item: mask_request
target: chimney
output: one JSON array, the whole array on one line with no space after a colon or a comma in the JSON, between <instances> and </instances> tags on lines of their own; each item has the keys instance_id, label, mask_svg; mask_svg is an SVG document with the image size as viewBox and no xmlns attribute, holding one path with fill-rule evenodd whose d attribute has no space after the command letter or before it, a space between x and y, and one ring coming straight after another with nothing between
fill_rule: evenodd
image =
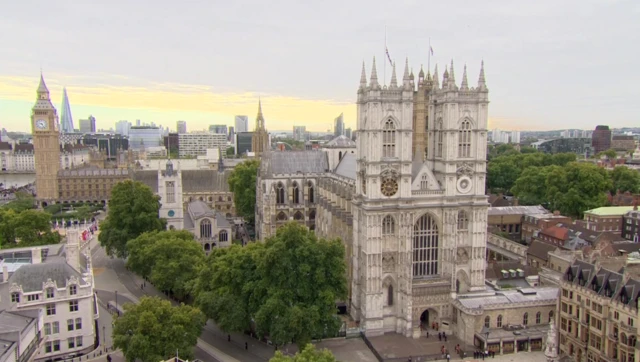
<instances>
[{"instance_id":1,"label":"chimney","mask_svg":"<svg viewBox=\"0 0 640 362\"><path fill-rule=\"evenodd\" d=\"M32 248L31 251L31 259L32 259L31 263L34 264L41 264L42 262L42 253L41 248Z\"/></svg>"},{"instance_id":2,"label":"chimney","mask_svg":"<svg viewBox=\"0 0 640 362\"><path fill-rule=\"evenodd\" d=\"M66 234L65 256L67 264L73 268L80 273L82 273L82 269L80 267L80 248L79 237L80 239L79 230L75 227L67 229Z\"/></svg>"},{"instance_id":3,"label":"chimney","mask_svg":"<svg viewBox=\"0 0 640 362\"><path fill-rule=\"evenodd\" d=\"M4 265L4 263L3 262L2 269L2 282L7 282L9 278L8 267L9 266Z\"/></svg>"}]
</instances>

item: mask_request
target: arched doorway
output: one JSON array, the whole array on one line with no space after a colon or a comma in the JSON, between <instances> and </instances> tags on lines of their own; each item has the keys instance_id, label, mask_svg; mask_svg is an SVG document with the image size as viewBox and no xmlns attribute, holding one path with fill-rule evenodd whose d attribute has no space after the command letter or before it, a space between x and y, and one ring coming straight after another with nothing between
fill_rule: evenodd
<instances>
[{"instance_id":1,"label":"arched doorway","mask_svg":"<svg viewBox=\"0 0 640 362\"><path fill-rule=\"evenodd\" d=\"M467 274L464 270L460 270L457 272L456 279L456 293L464 293L468 292L470 282Z\"/></svg>"},{"instance_id":2,"label":"arched doorway","mask_svg":"<svg viewBox=\"0 0 640 362\"><path fill-rule=\"evenodd\" d=\"M431 308L427 308L429 309L424 310L420 317L420 324L424 330L429 329L433 329L434 325L439 322L438 315L437 311Z\"/></svg>"}]
</instances>

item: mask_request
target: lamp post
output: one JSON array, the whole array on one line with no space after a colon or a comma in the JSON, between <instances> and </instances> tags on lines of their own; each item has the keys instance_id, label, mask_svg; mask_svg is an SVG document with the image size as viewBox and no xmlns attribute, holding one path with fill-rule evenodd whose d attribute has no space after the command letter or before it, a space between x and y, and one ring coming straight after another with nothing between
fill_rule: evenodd
<instances>
[{"instance_id":1,"label":"lamp post","mask_svg":"<svg viewBox=\"0 0 640 362\"><path fill-rule=\"evenodd\" d=\"M118 292L116 289L115 294L115 303L116 311L119 317L119 315L120 315L118 307Z\"/></svg>"},{"instance_id":2,"label":"lamp post","mask_svg":"<svg viewBox=\"0 0 640 362\"><path fill-rule=\"evenodd\" d=\"M106 347L106 330L105 332L106 326L103 325L103 342L105 349Z\"/></svg>"},{"instance_id":3,"label":"lamp post","mask_svg":"<svg viewBox=\"0 0 640 362\"><path fill-rule=\"evenodd\" d=\"M490 332L489 328L485 326L482 330L481 333L482 334L485 336L485 351L489 352L488 351L488 341L490 333Z\"/></svg>"}]
</instances>

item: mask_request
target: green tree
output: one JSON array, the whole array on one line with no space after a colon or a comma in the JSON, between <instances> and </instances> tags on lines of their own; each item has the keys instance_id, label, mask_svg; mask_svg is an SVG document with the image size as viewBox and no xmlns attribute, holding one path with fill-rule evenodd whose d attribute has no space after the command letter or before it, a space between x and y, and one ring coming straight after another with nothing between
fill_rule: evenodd
<instances>
[{"instance_id":1,"label":"green tree","mask_svg":"<svg viewBox=\"0 0 640 362\"><path fill-rule=\"evenodd\" d=\"M250 329L252 319L266 293L261 277L257 270L257 265L265 249L265 243L252 243L243 248L237 244L227 248L213 250L201 271L196 286L196 304L209 318L213 319L222 330L228 332L244 332Z\"/></svg>"},{"instance_id":2,"label":"green tree","mask_svg":"<svg viewBox=\"0 0 640 362\"><path fill-rule=\"evenodd\" d=\"M11 245L16 243L16 239L15 220L18 214L12 209L0 208L0 242L4 247L8 247Z\"/></svg>"},{"instance_id":3,"label":"green tree","mask_svg":"<svg viewBox=\"0 0 640 362\"><path fill-rule=\"evenodd\" d=\"M628 191L633 194L637 194L640 190L640 173L636 170L628 168L629 167L620 166L614 168L609 174L611 178L613 185L610 193L614 194L618 191L622 192L626 192Z\"/></svg>"},{"instance_id":4,"label":"green tree","mask_svg":"<svg viewBox=\"0 0 640 362\"><path fill-rule=\"evenodd\" d=\"M582 217L584 211L606 205L606 192L612 188L612 183L606 170L590 163L583 163L575 162L569 164L564 167L555 167L548 172L546 183L547 187L547 198L549 206L553 210L558 210L564 215L576 217Z\"/></svg>"},{"instance_id":5,"label":"green tree","mask_svg":"<svg viewBox=\"0 0 640 362\"><path fill-rule=\"evenodd\" d=\"M231 157L235 155L235 148L233 147L228 147L226 150L226 156L230 156Z\"/></svg>"},{"instance_id":6,"label":"green tree","mask_svg":"<svg viewBox=\"0 0 640 362\"><path fill-rule=\"evenodd\" d=\"M15 236L20 240L20 244L25 246L44 245L59 242L60 238L59 233L51 231L51 215L44 212L33 210L26 210L16 215L16 216L13 220L13 226L15 229Z\"/></svg>"},{"instance_id":7,"label":"green tree","mask_svg":"<svg viewBox=\"0 0 640 362\"><path fill-rule=\"evenodd\" d=\"M600 152L595 156L598 158L605 156L610 159L616 159L617 157L617 152L613 149L609 149L605 151Z\"/></svg>"},{"instance_id":8,"label":"green tree","mask_svg":"<svg viewBox=\"0 0 640 362\"><path fill-rule=\"evenodd\" d=\"M228 181L230 190L234 195L234 201L236 210L239 216L243 217L247 223L253 225L255 221L256 193L256 185L257 175L260 164L258 160L251 159L237 165L230 175Z\"/></svg>"},{"instance_id":9,"label":"green tree","mask_svg":"<svg viewBox=\"0 0 640 362\"><path fill-rule=\"evenodd\" d=\"M293 341L299 345L306 345L314 337L320 337L337 332L341 324L337 314L336 301L347 297L345 250L339 239L331 240L318 239L314 233L298 223L290 222L279 229L275 236L267 239L264 252L258 262L258 271L268 294L255 314L255 319L259 334L268 335L277 345Z\"/></svg>"},{"instance_id":10,"label":"green tree","mask_svg":"<svg viewBox=\"0 0 640 362\"><path fill-rule=\"evenodd\" d=\"M158 196L154 195L149 187L137 181L127 180L114 185L108 207L107 217L100 227L99 241L106 251L108 255L122 257L126 257L127 253L126 246L127 242L148 231L165 230L166 221L157 217L160 205Z\"/></svg>"},{"instance_id":11,"label":"green tree","mask_svg":"<svg viewBox=\"0 0 640 362\"><path fill-rule=\"evenodd\" d=\"M3 206L2 208L11 209L18 213L26 210L35 209L35 201L34 197L30 194L25 192L16 192L16 199L10 202Z\"/></svg>"},{"instance_id":12,"label":"green tree","mask_svg":"<svg viewBox=\"0 0 640 362\"><path fill-rule=\"evenodd\" d=\"M273 356L268 362L335 362L337 361L334 355L328 349L318 350L311 344L307 344L303 350L292 357L284 356L281 351L277 351L274 357Z\"/></svg>"},{"instance_id":13,"label":"green tree","mask_svg":"<svg viewBox=\"0 0 640 362\"><path fill-rule=\"evenodd\" d=\"M161 232L155 231L145 233L127 243L128 258L127 265L131 270L144 277L148 277L153 284L161 290L170 292L180 300L186 300L192 293L194 285L205 259L205 255L200 244L194 240L193 235L187 231L179 231L171 230Z\"/></svg>"},{"instance_id":14,"label":"green tree","mask_svg":"<svg viewBox=\"0 0 640 362\"><path fill-rule=\"evenodd\" d=\"M523 205L547 205L547 178L549 173L554 169L561 166L547 166L545 167L530 167L526 169L516 181L511 191L518 199L519 203Z\"/></svg>"},{"instance_id":15,"label":"green tree","mask_svg":"<svg viewBox=\"0 0 640 362\"><path fill-rule=\"evenodd\" d=\"M193 358L193 347L197 342L207 318L196 308L182 304L173 308L170 302L156 297L152 298L142 297L139 304L124 304L125 313L115 319L112 335L114 348L121 349L125 356L127 362L133 362L138 359L147 362L163 361L175 355L178 350L181 358L188 359Z\"/></svg>"},{"instance_id":16,"label":"green tree","mask_svg":"<svg viewBox=\"0 0 640 362\"><path fill-rule=\"evenodd\" d=\"M293 222L285 225L263 244L251 244L244 248L235 245L228 248L214 251L209 257L198 279L196 304L225 331L245 331L251 329L251 322L255 321L258 334L269 337L276 344L294 342L301 346L305 345L315 337L320 337L337 332L340 326L335 301L346 298L347 290L345 255L344 247L340 241L319 239L304 226Z\"/></svg>"}]
</instances>

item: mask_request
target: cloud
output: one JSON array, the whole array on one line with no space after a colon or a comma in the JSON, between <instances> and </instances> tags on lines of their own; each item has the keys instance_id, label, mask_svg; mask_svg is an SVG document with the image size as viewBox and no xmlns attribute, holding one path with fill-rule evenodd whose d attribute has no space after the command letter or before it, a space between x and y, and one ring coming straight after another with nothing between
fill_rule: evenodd
<instances>
[{"instance_id":1,"label":"cloud","mask_svg":"<svg viewBox=\"0 0 640 362\"><path fill-rule=\"evenodd\" d=\"M182 84L163 82L144 82L121 76L99 77L72 77L56 74L45 77L54 104L61 98L63 82L66 86L72 108L85 110L95 108L96 112L90 111L99 121L99 127L112 128L114 122L133 114L135 118L173 127L178 119L184 119L191 123L191 129L207 128L209 124L216 123L232 124L235 114L247 114L252 118L257 112L259 98L261 99L268 128L272 130L291 130L293 125L306 125L309 131L324 131L332 127L333 118L343 112L348 123L355 123L356 106L352 100L309 99L279 94L258 94L254 92L218 92L213 87L195 84ZM37 79L24 77L0 76L0 98L21 103L35 100L35 90L37 86ZM19 110L14 107L8 107L16 111L4 115L3 126L13 128L24 127L24 114L30 110L25 109ZM144 119L144 114L149 115L153 114L154 119ZM179 116L183 112L184 117Z\"/></svg>"}]
</instances>

